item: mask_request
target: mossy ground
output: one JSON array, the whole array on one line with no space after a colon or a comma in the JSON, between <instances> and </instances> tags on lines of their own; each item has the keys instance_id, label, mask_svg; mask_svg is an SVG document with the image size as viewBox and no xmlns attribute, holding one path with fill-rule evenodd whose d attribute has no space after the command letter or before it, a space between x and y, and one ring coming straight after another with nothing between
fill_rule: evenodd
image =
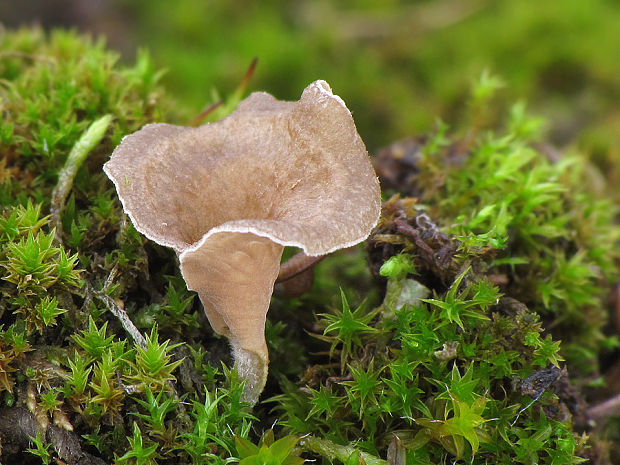
<instances>
[{"instance_id":1,"label":"mossy ground","mask_svg":"<svg viewBox=\"0 0 620 465\"><path fill-rule=\"evenodd\" d=\"M606 328L609 312L606 297L618 270L616 211L594 171L581 157L558 154L541 140L539 120L528 116L521 104L507 109L504 124L491 130L483 126L488 108L497 80L485 74L474 87L466 126L459 135L440 124L432 135L392 145L374 158L385 196L382 220L365 247L331 256L318 266L314 290L297 299L274 298L266 331L271 360L270 377L260 404L253 411L239 401L241 389L231 366L226 341L212 334L195 294L186 291L173 252L147 241L133 229L101 167L123 136L154 120L180 123L158 84L159 75L144 52L133 66L124 66L101 44L70 32L27 29L0 37L0 199L1 207L0 386L3 403L0 418L3 458L40 463L183 463L301 464L300 457L351 464L536 463L541 464L610 463L601 436L592 432L586 409L600 372L598 360L618 345ZM64 205L52 205L59 178L76 143L94 122L109 114L111 121L76 174ZM136 328L118 320L124 311ZM49 215L60 208L58 221Z\"/></svg>"}]
</instances>

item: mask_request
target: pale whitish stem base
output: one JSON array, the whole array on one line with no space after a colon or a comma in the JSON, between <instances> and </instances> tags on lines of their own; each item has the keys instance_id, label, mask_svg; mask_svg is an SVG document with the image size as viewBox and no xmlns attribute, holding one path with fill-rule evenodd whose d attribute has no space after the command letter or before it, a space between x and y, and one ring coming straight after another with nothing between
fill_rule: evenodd
<instances>
[{"instance_id":1,"label":"pale whitish stem base","mask_svg":"<svg viewBox=\"0 0 620 465\"><path fill-rule=\"evenodd\" d=\"M265 385L268 371L268 361L266 356L262 356L256 352L247 350L240 347L236 341L231 341L232 348L235 364L234 366L238 373L241 381L245 381L244 391L241 400L250 403L253 407L257 402L259 397Z\"/></svg>"}]
</instances>

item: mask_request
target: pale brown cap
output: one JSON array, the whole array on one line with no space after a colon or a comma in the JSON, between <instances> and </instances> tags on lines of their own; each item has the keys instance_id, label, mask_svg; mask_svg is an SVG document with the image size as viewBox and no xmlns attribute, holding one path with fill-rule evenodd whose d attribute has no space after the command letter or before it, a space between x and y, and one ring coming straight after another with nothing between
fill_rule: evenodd
<instances>
[{"instance_id":1,"label":"pale brown cap","mask_svg":"<svg viewBox=\"0 0 620 465\"><path fill-rule=\"evenodd\" d=\"M239 104L238 109L221 121L194 128L152 123L124 139L103 168L114 183L124 209L138 231L157 243L174 248L179 255L182 273L190 289L198 291L210 321L216 331L226 334L245 349L266 353L264 338L264 322L284 245L299 247L309 256L322 255L363 241L377 222L380 212L380 189L365 147L357 132L350 112L324 81L316 81L306 88L298 102L282 102L265 93L254 93Z\"/></svg>"}]
</instances>

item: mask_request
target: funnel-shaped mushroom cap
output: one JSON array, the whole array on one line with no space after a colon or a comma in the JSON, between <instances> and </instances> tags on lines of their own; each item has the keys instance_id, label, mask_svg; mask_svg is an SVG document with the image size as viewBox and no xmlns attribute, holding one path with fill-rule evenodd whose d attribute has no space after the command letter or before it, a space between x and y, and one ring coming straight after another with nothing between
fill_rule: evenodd
<instances>
[{"instance_id":1,"label":"funnel-shaped mushroom cap","mask_svg":"<svg viewBox=\"0 0 620 465\"><path fill-rule=\"evenodd\" d=\"M158 243L174 248L179 255L182 273L189 288L198 291L213 329L230 337L234 347L257 353L267 366L267 356L264 338L264 322L284 245L300 247L307 255L321 255L365 240L378 219L381 210L379 185L364 145L357 132L350 112L324 81L316 81L305 89L298 102L282 102L265 93L254 93L240 103L236 111L221 121L193 128L154 123L123 139L104 168L115 185L124 208L138 231Z\"/></svg>"}]
</instances>

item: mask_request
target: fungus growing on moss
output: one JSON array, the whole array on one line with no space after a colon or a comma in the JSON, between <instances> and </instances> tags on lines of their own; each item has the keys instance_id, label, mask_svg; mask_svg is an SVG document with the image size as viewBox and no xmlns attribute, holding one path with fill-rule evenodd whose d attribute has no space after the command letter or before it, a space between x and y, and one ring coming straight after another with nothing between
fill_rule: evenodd
<instances>
[{"instance_id":1,"label":"fungus growing on moss","mask_svg":"<svg viewBox=\"0 0 620 465\"><path fill-rule=\"evenodd\" d=\"M256 403L266 379L268 355L264 334L265 319L284 246L296 246L310 256L322 255L363 241L377 222L380 212L380 189L365 147L357 132L350 112L324 81L316 81L306 88L298 102L279 101L267 93L254 93L244 100L232 114L218 122L194 128L160 124L150 124L123 139L103 168L115 185L124 209L138 231L159 244L172 247L179 255L181 271L189 289L197 291L213 330L230 338L238 374L245 380L245 400Z\"/></svg>"}]
</instances>

